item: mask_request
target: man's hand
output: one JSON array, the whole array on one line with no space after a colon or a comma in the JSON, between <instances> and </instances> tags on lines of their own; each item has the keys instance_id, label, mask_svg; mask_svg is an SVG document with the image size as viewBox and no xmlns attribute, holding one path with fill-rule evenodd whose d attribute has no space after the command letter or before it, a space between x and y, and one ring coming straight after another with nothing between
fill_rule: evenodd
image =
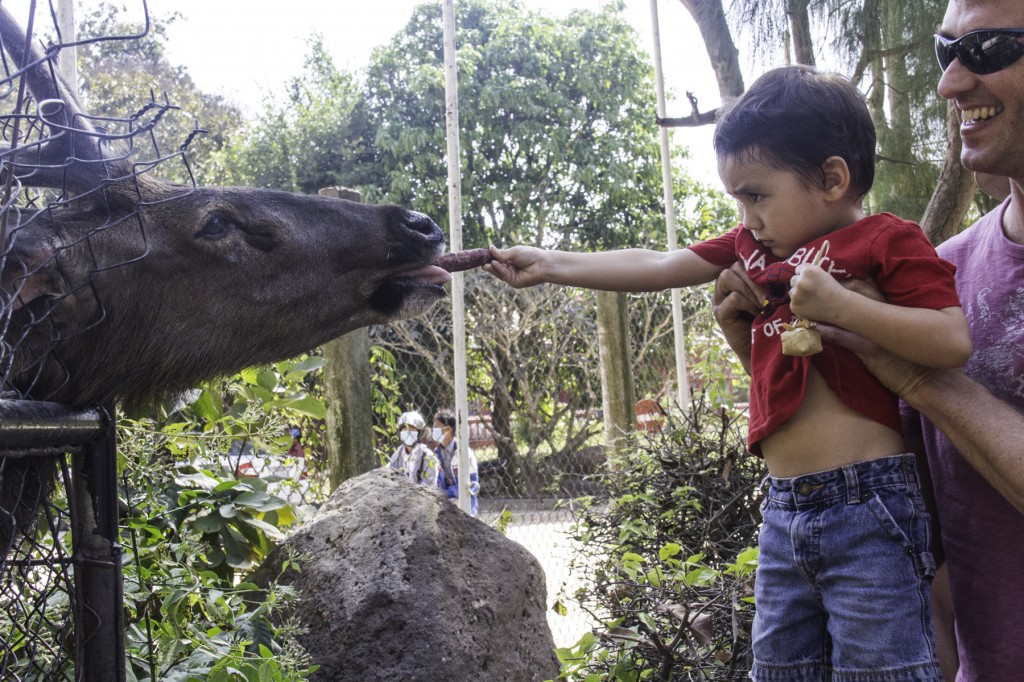
<instances>
[{"instance_id":1,"label":"man's hand","mask_svg":"<svg viewBox=\"0 0 1024 682\"><path fill-rule=\"evenodd\" d=\"M912 363L884 350L872 342L855 333L826 324L819 324L817 328L821 334L823 342L836 344L856 353L871 373L885 386L899 396L905 398L938 370ZM852 279L843 281L841 285L850 291L877 301L885 301L884 295L869 281Z\"/></svg>"},{"instance_id":2,"label":"man's hand","mask_svg":"<svg viewBox=\"0 0 1024 682\"><path fill-rule=\"evenodd\" d=\"M906 399L922 384L939 370L912 363L882 349L872 342L854 333L828 325L817 325L824 342L833 343L853 351L862 360L869 371L885 386L899 396Z\"/></svg>"},{"instance_id":3,"label":"man's hand","mask_svg":"<svg viewBox=\"0 0 1024 682\"><path fill-rule=\"evenodd\" d=\"M738 356L748 374L750 370L751 324L753 318L764 306L766 298L762 290L750 280L740 263L734 263L730 268L723 271L716 280L713 301L713 313L729 345Z\"/></svg>"}]
</instances>

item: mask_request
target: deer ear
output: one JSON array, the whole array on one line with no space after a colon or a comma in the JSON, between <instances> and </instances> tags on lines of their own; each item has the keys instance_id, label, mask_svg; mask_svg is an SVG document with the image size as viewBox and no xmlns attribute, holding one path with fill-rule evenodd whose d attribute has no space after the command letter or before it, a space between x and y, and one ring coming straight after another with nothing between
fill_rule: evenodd
<instances>
[{"instance_id":1,"label":"deer ear","mask_svg":"<svg viewBox=\"0 0 1024 682\"><path fill-rule=\"evenodd\" d=\"M53 246L40 240L33 240L27 235L15 234L13 247L3 262L3 271L0 280L5 300L11 300L15 310L41 297L58 296L64 293L61 283L62 279L57 272Z\"/></svg>"}]
</instances>

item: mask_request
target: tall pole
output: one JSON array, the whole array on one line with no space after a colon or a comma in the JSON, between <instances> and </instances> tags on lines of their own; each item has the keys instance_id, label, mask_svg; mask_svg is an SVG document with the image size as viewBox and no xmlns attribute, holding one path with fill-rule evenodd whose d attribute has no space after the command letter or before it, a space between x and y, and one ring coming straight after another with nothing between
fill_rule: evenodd
<instances>
[{"instance_id":1,"label":"tall pole","mask_svg":"<svg viewBox=\"0 0 1024 682\"><path fill-rule=\"evenodd\" d=\"M462 250L461 193L461 170L460 157L456 51L455 46L455 17L453 0L444 0L443 10L444 59L446 106L447 166L449 205L450 251ZM463 271L452 274L452 299L454 358L455 407L458 435L458 460L460 473L458 483L458 505L464 512L469 513L471 509L469 490L469 468L468 445L469 441L465 322L465 281Z\"/></svg>"},{"instance_id":2,"label":"tall pole","mask_svg":"<svg viewBox=\"0 0 1024 682\"><path fill-rule=\"evenodd\" d=\"M61 47L58 59L58 70L77 97L78 93L77 46ZM62 43L73 43L76 39L73 0L61 0L57 6L57 21Z\"/></svg>"},{"instance_id":3,"label":"tall pole","mask_svg":"<svg viewBox=\"0 0 1024 682\"><path fill-rule=\"evenodd\" d=\"M677 386L676 402L682 410L688 410L690 393L688 379L684 324L682 310L680 289L671 289L671 300L676 364ZM667 238L667 247L671 250L677 249L676 220L674 204L673 177L671 163L669 132L667 127L661 125L659 130ZM662 119L666 118L666 109L657 0L650 0L653 35L653 56L654 62L658 117Z\"/></svg>"}]
</instances>

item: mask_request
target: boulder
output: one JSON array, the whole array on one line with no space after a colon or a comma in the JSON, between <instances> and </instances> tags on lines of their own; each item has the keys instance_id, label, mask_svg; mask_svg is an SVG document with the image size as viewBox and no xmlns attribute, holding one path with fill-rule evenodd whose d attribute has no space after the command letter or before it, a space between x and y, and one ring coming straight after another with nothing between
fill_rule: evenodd
<instances>
[{"instance_id":1,"label":"boulder","mask_svg":"<svg viewBox=\"0 0 1024 682\"><path fill-rule=\"evenodd\" d=\"M418 680L532 682L557 677L558 665L545 611L546 591L543 570L530 552L492 528L462 512L440 493L410 483L395 472L380 468L345 482L318 511L269 555L252 580L263 587L273 580L295 587L301 596L281 617L295 616L307 632L298 639L320 667L313 680L408 681ZM301 555L299 570L281 570L286 559Z\"/></svg>"}]
</instances>

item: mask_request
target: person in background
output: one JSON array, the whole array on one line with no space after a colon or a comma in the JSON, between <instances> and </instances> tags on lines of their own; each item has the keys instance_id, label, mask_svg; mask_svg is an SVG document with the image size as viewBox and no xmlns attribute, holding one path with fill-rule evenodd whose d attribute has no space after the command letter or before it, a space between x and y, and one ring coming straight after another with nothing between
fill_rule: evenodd
<instances>
[{"instance_id":1,"label":"person in background","mask_svg":"<svg viewBox=\"0 0 1024 682\"><path fill-rule=\"evenodd\" d=\"M453 411L442 409L435 416L432 431L432 438L436 445L434 451L441 465L439 481L450 499L457 500L459 487L458 444L456 436L456 419ZM478 516L479 500L479 480L477 460L473 451L468 449L469 477L468 488L470 496L470 515L474 517Z\"/></svg>"},{"instance_id":2,"label":"person in background","mask_svg":"<svg viewBox=\"0 0 1024 682\"><path fill-rule=\"evenodd\" d=\"M400 416L397 423L400 444L389 460L387 467L403 473L410 482L429 487L439 487L440 463L434 452L420 440L426 426L424 418L419 412L409 411Z\"/></svg>"},{"instance_id":3,"label":"person in background","mask_svg":"<svg viewBox=\"0 0 1024 682\"><path fill-rule=\"evenodd\" d=\"M296 424L291 424L289 428L289 432L292 438L292 443L287 453L288 457L301 458L305 458L305 451L302 442L302 435L301 428Z\"/></svg>"}]
</instances>

